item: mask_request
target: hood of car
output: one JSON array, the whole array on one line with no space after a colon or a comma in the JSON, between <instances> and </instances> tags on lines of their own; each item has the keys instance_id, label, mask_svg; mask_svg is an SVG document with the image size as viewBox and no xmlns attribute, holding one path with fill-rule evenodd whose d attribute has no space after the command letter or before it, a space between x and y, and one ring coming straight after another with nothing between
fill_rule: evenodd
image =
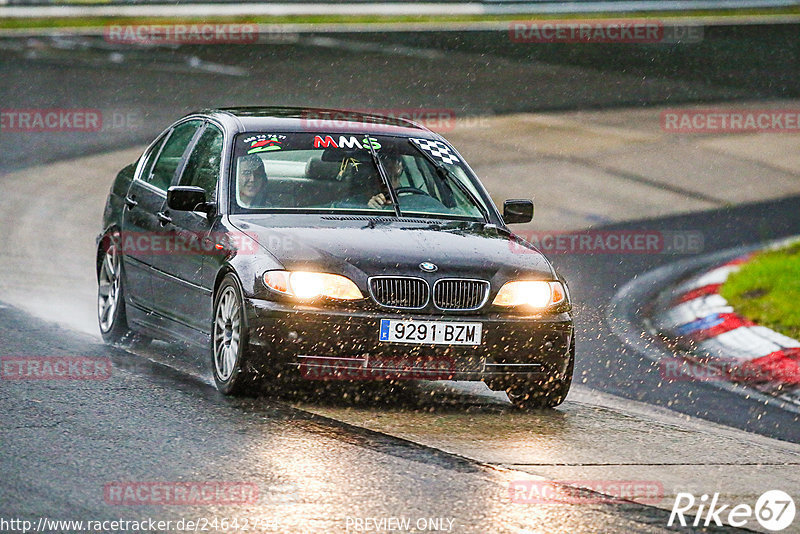
<instances>
[{"instance_id":1,"label":"hood of car","mask_svg":"<svg viewBox=\"0 0 800 534\"><path fill-rule=\"evenodd\" d=\"M496 228L474 223L428 221L387 217L297 215L272 214L268 215L234 215L229 219L236 228L250 235L288 270L310 270L354 275L353 268L368 276L385 275L406 275L444 277L469 277L491 280L496 277L509 278L553 279L555 274L548 260L529 244Z\"/></svg>"}]
</instances>

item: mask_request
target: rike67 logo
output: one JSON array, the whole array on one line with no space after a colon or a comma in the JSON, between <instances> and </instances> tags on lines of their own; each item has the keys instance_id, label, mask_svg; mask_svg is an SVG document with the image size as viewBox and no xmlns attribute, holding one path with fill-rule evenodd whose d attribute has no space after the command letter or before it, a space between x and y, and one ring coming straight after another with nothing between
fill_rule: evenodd
<instances>
[{"instance_id":1,"label":"rike67 logo","mask_svg":"<svg viewBox=\"0 0 800 534\"><path fill-rule=\"evenodd\" d=\"M721 503L719 499L719 493L715 493L710 498L706 493L698 499L691 493L681 492L677 494L666 526L696 527L700 526L707 527L711 525L722 526L743 527L754 518L763 529L776 532L782 531L791 525L795 517L796 510L794 501L790 495L780 490L770 490L763 493L756 501L754 507L744 503L734 505ZM694 514L694 521L689 524L687 519L684 514Z\"/></svg>"}]
</instances>

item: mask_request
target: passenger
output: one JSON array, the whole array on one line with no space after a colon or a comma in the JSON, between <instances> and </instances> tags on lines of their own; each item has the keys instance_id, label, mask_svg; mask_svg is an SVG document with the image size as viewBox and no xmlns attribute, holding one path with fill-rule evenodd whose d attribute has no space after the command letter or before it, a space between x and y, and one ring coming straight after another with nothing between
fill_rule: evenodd
<instances>
[{"instance_id":1,"label":"passenger","mask_svg":"<svg viewBox=\"0 0 800 534\"><path fill-rule=\"evenodd\" d=\"M266 198L267 190L268 177L265 170L263 162L259 156L255 155L249 155L239 158L237 174L237 200L240 206L247 208L267 207L268 203Z\"/></svg>"}]
</instances>

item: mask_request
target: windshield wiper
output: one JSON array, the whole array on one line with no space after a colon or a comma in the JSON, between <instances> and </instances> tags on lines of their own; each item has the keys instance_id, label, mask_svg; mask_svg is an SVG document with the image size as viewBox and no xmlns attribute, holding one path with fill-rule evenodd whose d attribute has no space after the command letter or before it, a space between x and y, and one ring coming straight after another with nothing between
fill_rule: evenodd
<instances>
[{"instance_id":1,"label":"windshield wiper","mask_svg":"<svg viewBox=\"0 0 800 534\"><path fill-rule=\"evenodd\" d=\"M396 217L400 218L402 215L400 210L399 201L395 191L391 186L391 182L376 152L368 135L365 135L366 144L368 147L374 163L378 171L378 173L389 192L394 209Z\"/></svg>"},{"instance_id":2,"label":"windshield wiper","mask_svg":"<svg viewBox=\"0 0 800 534\"><path fill-rule=\"evenodd\" d=\"M489 211L481 203L477 197L446 167L439 162L431 155L421 148L409 138L409 143L429 161L433 166L440 178L448 180L456 185L456 187L470 199L475 207L480 211L486 223L490 222Z\"/></svg>"}]
</instances>

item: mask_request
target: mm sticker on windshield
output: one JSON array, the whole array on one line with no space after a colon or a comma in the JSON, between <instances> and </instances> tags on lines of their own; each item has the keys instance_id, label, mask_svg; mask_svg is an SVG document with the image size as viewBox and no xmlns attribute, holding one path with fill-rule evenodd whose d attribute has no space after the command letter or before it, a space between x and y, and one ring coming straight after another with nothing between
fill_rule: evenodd
<instances>
[{"instance_id":1,"label":"mm sticker on windshield","mask_svg":"<svg viewBox=\"0 0 800 534\"><path fill-rule=\"evenodd\" d=\"M329 148L327 147L346 149L369 149L370 147L374 150L379 150L381 145L376 138L367 136L360 140L355 136L346 136L340 135L337 142L332 136L328 135L323 136L315 135L313 142L313 148Z\"/></svg>"}]
</instances>

